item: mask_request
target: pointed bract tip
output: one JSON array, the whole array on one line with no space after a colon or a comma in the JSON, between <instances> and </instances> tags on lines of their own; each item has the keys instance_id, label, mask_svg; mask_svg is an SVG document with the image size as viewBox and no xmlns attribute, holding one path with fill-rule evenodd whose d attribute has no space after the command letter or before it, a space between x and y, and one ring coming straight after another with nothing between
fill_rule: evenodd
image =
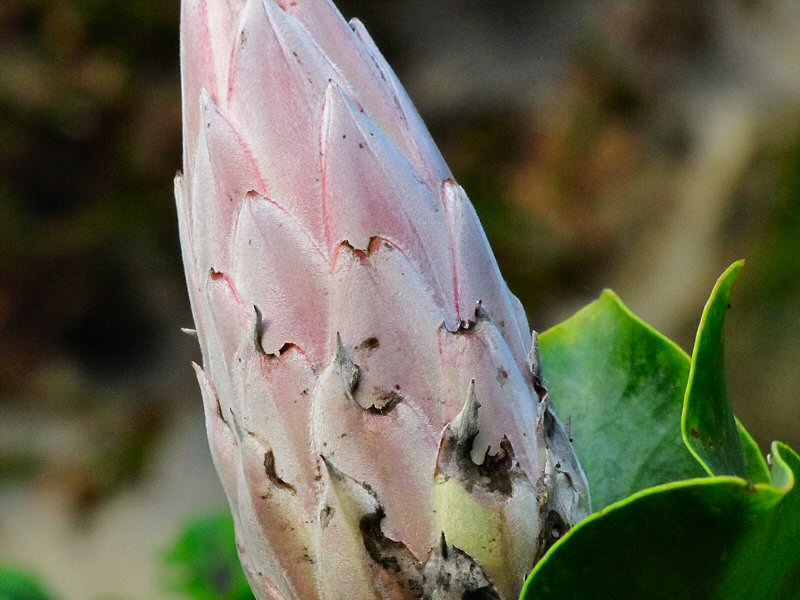
<instances>
[{"instance_id":1,"label":"pointed bract tip","mask_svg":"<svg viewBox=\"0 0 800 600\"><path fill-rule=\"evenodd\" d=\"M538 332L534 330L532 333L532 339L531 348L528 359L529 368L533 376L541 381L541 363L539 341L539 336Z\"/></svg>"},{"instance_id":2,"label":"pointed bract tip","mask_svg":"<svg viewBox=\"0 0 800 600\"><path fill-rule=\"evenodd\" d=\"M447 211L451 210L454 206L467 200L466 193L454 178L448 178L443 180L442 179L440 193L441 201Z\"/></svg>"},{"instance_id":3,"label":"pointed bract tip","mask_svg":"<svg viewBox=\"0 0 800 600\"><path fill-rule=\"evenodd\" d=\"M439 552L432 551L423 569L424 581L424 598L480 598L486 600L500 600L500 597L491 579L486 572L475 560L472 556L460 549L447 543L444 531L441 531Z\"/></svg>"},{"instance_id":4,"label":"pointed bract tip","mask_svg":"<svg viewBox=\"0 0 800 600\"><path fill-rule=\"evenodd\" d=\"M334 478L339 479L343 479L344 475L336 466L332 464L326 456L320 453L319 457L322 461L327 473L332 480Z\"/></svg>"},{"instance_id":5,"label":"pointed bract tip","mask_svg":"<svg viewBox=\"0 0 800 600\"><path fill-rule=\"evenodd\" d=\"M353 394L358 385L360 378L361 371L360 367L351 360L342 341L341 334L337 331L337 349L334 361L335 367L340 376L345 387L345 391L348 398L354 401Z\"/></svg>"},{"instance_id":6,"label":"pointed bract tip","mask_svg":"<svg viewBox=\"0 0 800 600\"><path fill-rule=\"evenodd\" d=\"M266 352L263 346L262 340L263 336L263 329L264 329L262 313L258 307L254 305L255 319L253 334L253 342L255 347L259 354L266 355Z\"/></svg>"},{"instance_id":7,"label":"pointed bract tip","mask_svg":"<svg viewBox=\"0 0 800 600\"><path fill-rule=\"evenodd\" d=\"M447 559L448 557L449 547L446 539L446 535L444 530L442 530L440 536L440 551L442 558Z\"/></svg>"},{"instance_id":8,"label":"pointed bract tip","mask_svg":"<svg viewBox=\"0 0 800 600\"><path fill-rule=\"evenodd\" d=\"M332 463L330 459L323 455L319 455L322 461L330 483L329 488L346 508L348 512L352 513L359 518L365 515L377 513L382 509L374 491L366 483L360 482L342 471Z\"/></svg>"},{"instance_id":9,"label":"pointed bract tip","mask_svg":"<svg viewBox=\"0 0 800 600\"><path fill-rule=\"evenodd\" d=\"M451 424L451 430L454 437L458 438L460 443L471 443L479 432L479 410L481 406L476 393L475 381L473 378L469 385L466 399L461 410Z\"/></svg>"}]
</instances>

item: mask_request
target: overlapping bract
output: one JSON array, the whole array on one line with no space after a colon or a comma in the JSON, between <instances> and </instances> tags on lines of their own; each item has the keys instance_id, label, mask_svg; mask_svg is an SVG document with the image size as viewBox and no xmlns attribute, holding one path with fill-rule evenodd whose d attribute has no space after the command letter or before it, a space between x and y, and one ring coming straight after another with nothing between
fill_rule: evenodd
<instances>
[{"instance_id":1,"label":"overlapping bract","mask_svg":"<svg viewBox=\"0 0 800 600\"><path fill-rule=\"evenodd\" d=\"M196 368L204 400L210 447L235 517L240 556L259 599L384 598L515 598L538 554L588 509L584 479L563 431L548 409L535 363L529 365L530 333L522 307L506 287L471 204L454 180L402 87L359 21L347 24L328 0L183 0L182 24L185 174L175 180L187 282L205 365Z\"/></svg>"}]
</instances>

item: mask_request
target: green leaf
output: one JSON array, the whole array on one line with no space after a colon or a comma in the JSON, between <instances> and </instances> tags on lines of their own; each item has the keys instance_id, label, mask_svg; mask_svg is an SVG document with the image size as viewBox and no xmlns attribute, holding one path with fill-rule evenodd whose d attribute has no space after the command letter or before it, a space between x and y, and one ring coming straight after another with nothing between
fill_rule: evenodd
<instances>
[{"instance_id":1,"label":"green leaf","mask_svg":"<svg viewBox=\"0 0 800 600\"><path fill-rule=\"evenodd\" d=\"M52 596L47 593L36 579L24 571L6 567L0 567L0 600L52 600Z\"/></svg>"},{"instance_id":2,"label":"green leaf","mask_svg":"<svg viewBox=\"0 0 800 600\"><path fill-rule=\"evenodd\" d=\"M730 308L732 288L745 262L740 260L727 269L718 280L705 307L697 334L686 393L681 429L685 443L709 475L728 475L747 477L745 457L736 422L729 403L725 378L724 349L724 325L727 312Z\"/></svg>"},{"instance_id":3,"label":"green leaf","mask_svg":"<svg viewBox=\"0 0 800 600\"><path fill-rule=\"evenodd\" d=\"M770 471L763 454L755 441L737 418L736 423L740 440L744 454L745 468L747 475L747 479L752 483L768 483L770 480Z\"/></svg>"},{"instance_id":4,"label":"green leaf","mask_svg":"<svg viewBox=\"0 0 800 600\"><path fill-rule=\"evenodd\" d=\"M587 477L595 508L601 508L645 488L672 481L702 476L703 472L686 449L681 439L679 424L690 363L689 358L679 347L636 317L612 291L605 291L600 298L566 321L540 335L541 362L554 407L563 421L570 423L574 446Z\"/></svg>"},{"instance_id":5,"label":"green leaf","mask_svg":"<svg viewBox=\"0 0 800 600\"><path fill-rule=\"evenodd\" d=\"M228 512L195 518L188 523L166 556L166 562L174 568L171 588L186 595L193 600L255 600L242 570L237 553L233 521Z\"/></svg>"},{"instance_id":6,"label":"green leaf","mask_svg":"<svg viewBox=\"0 0 800 600\"><path fill-rule=\"evenodd\" d=\"M800 600L800 489L794 483L800 472L800 457L785 445L775 444L773 448L772 484L751 485L743 479L725 476L672 483L638 493L584 520L565 535L535 567L523 589L522 600L594 600L598 599L633 600Z\"/></svg>"}]
</instances>

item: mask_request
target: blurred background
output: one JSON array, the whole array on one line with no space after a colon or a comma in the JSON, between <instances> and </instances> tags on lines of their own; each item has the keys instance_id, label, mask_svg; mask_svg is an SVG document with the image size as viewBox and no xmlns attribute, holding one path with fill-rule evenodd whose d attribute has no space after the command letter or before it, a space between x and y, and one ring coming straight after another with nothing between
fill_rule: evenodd
<instances>
[{"instance_id":1,"label":"blurred background","mask_svg":"<svg viewBox=\"0 0 800 600\"><path fill-rule=\"evenodd\" d=\"M690 351L701 309L717 275L735 259L748 258L729 321L728 340L731 389L738 414L765 449L774 438L800 447L800 5L794 0L519 0L503 3L474 0L339 0L343 14L363 20L411 93L455 174L475 203L509 284L525 305L533 327L544 331L611 287L641 316ZM26 566L66 600L178 598L163 591L159 557L189 516L224 505L205 442L200 397L189 363L200 358L195 341L179 333L191 321L179 253L171 177L181 165L180 96L177 48L179 0L1 0L0 5L0 563Z\"/></svg>"}]
</instances>

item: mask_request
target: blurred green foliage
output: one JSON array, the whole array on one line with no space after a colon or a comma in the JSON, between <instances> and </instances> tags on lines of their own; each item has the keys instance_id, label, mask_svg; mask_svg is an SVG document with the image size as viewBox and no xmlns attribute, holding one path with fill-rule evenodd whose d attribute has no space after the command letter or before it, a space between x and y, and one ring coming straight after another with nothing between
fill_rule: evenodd
<instances>
[{"instance_id":1,"label":"blurred green foliage","mask_svg":"<svg viewBox=\"0 0 800 600\"><path fill-rule=\"evenodd\" d=\"M172 567L173 575L170 587L193 600L255 600L246 580L237 555L233 520L228 512L216 514L199 517L188 523L166 556L166 561Z\"/></svg>"},{"instance_id":2,"label":"blurred green foliage","mask_svg":"<svg viewBox=\"0 0 800 600\"><path fill-rule=\"evenodd\" d=\"M24 571L12 568L0 566L0 600L52 600L52 597L46 592L41 584L32 576Z\"/></svg>"},{"instance_id":3,"label":"blurred green foliage","mask_svg":"<svg viewBox=\"0 0 800 600\"><path fill-rule=\"evenodd\" d=\"M233 521L228 511L198 516L185 523L172 545L161 557L168 571L165 587L179 596L188 600L255 600L243 572L237 553ZM23 570L0 566L0 600L55 600L34 576Z\"/></svg>"}]
</instances>

